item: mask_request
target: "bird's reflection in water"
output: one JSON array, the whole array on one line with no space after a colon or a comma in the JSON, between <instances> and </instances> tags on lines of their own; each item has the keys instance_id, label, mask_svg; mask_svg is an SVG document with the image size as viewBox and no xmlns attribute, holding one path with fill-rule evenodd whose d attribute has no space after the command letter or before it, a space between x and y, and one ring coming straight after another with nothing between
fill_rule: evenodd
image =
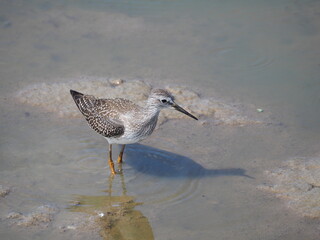
<instances>
[{"instance_id":1,"label":"bird's reflection in water","mask_svg":"<svg viewBox=\"0 0 320 240\"><path fill-rule=\"evenodd\" d=\"M70 210L74 212L81 212L96 216L99 215L96 219L97 223L101 229L100 234L104 239L113 240L123 240L127 239L136 240L154 240L152 229L147 218L143 215L141 211L135 210L135 206L143 204L135 202L135 198L132 196L127 196L125 183L123 174L120 168L120 173L116 176L111 174L109 178L109 188L106 195L96 196L77 195L75 199L77 205L70 207ZM113 181L115 177L121 177L122 193L118 196L112 196L113 191L112 190Z\"/></svg>"}]
</instances>

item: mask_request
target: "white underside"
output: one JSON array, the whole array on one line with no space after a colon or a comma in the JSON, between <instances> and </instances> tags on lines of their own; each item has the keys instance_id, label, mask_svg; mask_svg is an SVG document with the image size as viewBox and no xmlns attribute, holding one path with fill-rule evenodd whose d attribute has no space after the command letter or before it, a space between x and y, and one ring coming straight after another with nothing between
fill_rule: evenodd
<instances>
[{"instance_id":1,"label":"white underside","mask_svg":"<svg viewBox=\"0 0 320 240\"><path fill-rule=\"evenodd\" d=\"M113 138L109 138L105 137L105 138L108 142L110 144L131 144L136 143L146 138L131 138L125 137Z\"/></svg>"},{"instance_id":2,"label":"white underside","mask_svg":"<svg viewBox=\"0 0 320 240\"><path fill-rule=\"evenodd\" d=\"M127 130L123 135L119 137L109 138L105 137L109 144L131 144L136 143L144 139L150 135L151 133L147 135L136 135L138 134L134 131ZM129 129L131 128L126 128Z\"/></svg>"}]
</instances>

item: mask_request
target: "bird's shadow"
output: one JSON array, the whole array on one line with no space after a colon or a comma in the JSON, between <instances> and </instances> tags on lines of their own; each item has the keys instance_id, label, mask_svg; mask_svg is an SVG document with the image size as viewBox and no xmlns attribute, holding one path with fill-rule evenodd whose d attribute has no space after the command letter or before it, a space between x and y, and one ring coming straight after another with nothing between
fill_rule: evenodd
<instances>
[{"instance_id":1,"label":"bird's shadow","mask_svg":"<svg viewBox=\"0 0 320 240\"><path fill-rule=\"evenodd\" d=\"M198 178L207 177L230 176L240 176L250 178L254 178L246 175L246 170L239 168L232 168L210 169L205 168L196 162L191 159L181 155L151 147L139 144L134 144L126 147L125 164L129 165L138 172L159 177L176 178Z\"/></svg>"}]
</instances>

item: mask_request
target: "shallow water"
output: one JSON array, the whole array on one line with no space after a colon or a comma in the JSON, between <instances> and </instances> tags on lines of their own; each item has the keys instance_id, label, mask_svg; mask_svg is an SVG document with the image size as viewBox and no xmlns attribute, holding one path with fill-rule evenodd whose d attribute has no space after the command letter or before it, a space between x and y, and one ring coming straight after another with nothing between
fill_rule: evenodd
<instances>
[{"instance_id":1,"label":"shallow water","mask_svg":"<svg viewBox=\"0 0 320 240\"><path fill-rule=\"evenodd\" d=\"M170 239L319 239L319 220L301 217L294 209L287 209L285 202L256 188L267 181L264 171L281 166L281 163L293 157L312 157L319 154L320 118L319 76L320 4L316 1L233 1L223 2L182 0L176 1L62 1L13 1L0 2L0 60L1 92L0 184L11 189L5 197L0 197L0 239L99 239L100 235L107 239ZM107 145L104 139L94 133L81 118L60 118L53 112L44 112L42 108L20 103L15 96L21 90L36 86L40 83L65 85L66 79L76 79L84 76L127 79L141 79L155 87L185 86L199 93L202 100L213 97L234 106L244 105L251 109L264 109L251 115L267 119L270 124L220 125L207 121L213 116L200 116L200 123L189 119L171 120L161 125L148 140L127 147L121 174L110 179L106 158ZM54 206L54 214L43 213L49 220L38 218L26 221L44 205ZM8 219L9 212L19 212L25 217ZM70 91L61 87L61 92Z\"/></svg>"}]
</instances>

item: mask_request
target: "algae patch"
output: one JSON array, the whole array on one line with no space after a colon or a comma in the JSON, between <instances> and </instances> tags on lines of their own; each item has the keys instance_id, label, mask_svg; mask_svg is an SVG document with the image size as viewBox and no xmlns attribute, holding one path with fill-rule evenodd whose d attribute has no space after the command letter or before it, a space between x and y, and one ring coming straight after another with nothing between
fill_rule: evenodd
<instances>
[{"instance_id":1,"label":"algae patch","mask_svg":"<svg viewBox=\"0 0 320 240\"><path fill-rule=\"evenodd\" d=\"M148 220L139 210L134 209L135 206L140 204L135 202L133 197L129 196L77 196L79 204L70 208L70 211L84 213L94 216L94 221L91 225L98 227L100 235L103 239L119 239L119 235L123 239L154 239L152 229Z\"/></svg>"},{"instance_id":2,"label":"algae patch","mask_svg":"<svg viewBox=\"0 0 320 240\"><path fill-rule=\"evenodd\" d=\"M153 240L154 238L152 228L147 217L143 215L143 213L135 208L136 206L144 204L141 202L136 202L135 197L127 195L127 192L123 174L120 174L121 178L121 194L115 194L112 189L114 176L110 176L109 181L109 188L106 195L94 196L79 195L75 197L72 206L68 207L71 213L83 213L89 215L91 220L91 223L85 227L98 230L100 235L104 239L133 239L131 240L140 239ZM75 230L79 227L83 228L77 223L68 226L75 226ZM66 228L71 229L67 226Z\"/></svg>"}]
</instances>

